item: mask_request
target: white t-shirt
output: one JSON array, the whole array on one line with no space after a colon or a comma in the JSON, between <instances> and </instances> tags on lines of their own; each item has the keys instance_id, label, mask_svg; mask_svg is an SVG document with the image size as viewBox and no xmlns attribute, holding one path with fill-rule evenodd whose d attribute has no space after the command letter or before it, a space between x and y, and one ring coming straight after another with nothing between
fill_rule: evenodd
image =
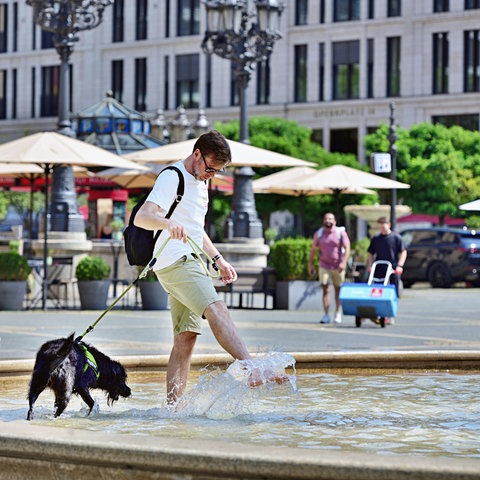
<instances>
[{"instance_id":1,"label":"white t-shirt","mask_svg":"<svg viewBox=\"0 0 480 480\"><path fill-rule=\"evenodd\" d=\"M206 182L197 180L191 174L187 172L182 161L173 164L180 169L183 174L185 183L185 189L183 197L170 217L185 227L187 235L193 239L199 246L203 247L204 226L208 205L208 191ZM159 175L154 186L147 199L168 212L176 196L179 180L177 172L170 170L166 170ZM190 255L192 250L188 243L184 243L180 240L170 240L166 245L154 266L154 270L159 270L172 264L184 255ZM158 239L154 249L154 254L161 247L166 239L170 236L169 231L164 229Z\"/></svg>"}]
</instances>

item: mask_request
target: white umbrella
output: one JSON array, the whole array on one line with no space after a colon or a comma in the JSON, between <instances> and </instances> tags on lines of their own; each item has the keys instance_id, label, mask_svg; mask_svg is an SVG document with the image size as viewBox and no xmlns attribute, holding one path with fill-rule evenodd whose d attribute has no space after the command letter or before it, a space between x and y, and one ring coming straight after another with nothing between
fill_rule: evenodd
<instances>
[{"instance_id":1,"label":"white umbrella","mask_svg":"<svg viewBox=\"0 0 480 480\"><path fill-rule=\"evenodd\" d=\"M480 199L479 199L466 203L463 204L458 207L460 209L470 211L480 211Z\"/></svg>"},{"instance_id":2,"label":"white umbrella","mask_svg":"<svg viewBox=\"0 0 480 480\"><path fill-rule=\"evenodd\" d=\"M260 167L264 166L277 167L302 166L311 166L316 164L261 148L227 139L232 155L232 167L248 166L253 167ZM192 153L194 145L197 139L192 139L184 141L173 143L162 146L130 153L123 155L124 158L140 162L159 163L171 163L186 158Z\"/></svg>"},{"instance_id":3,"label":"white umbrella","mask_svg":"<svg viewBox=\"0 0 480 480\"><path fill-rule=\"evenodd\" d=\"M320 171L309 167L295 167L283 170L267 176L257 179L252 182L254 193L272 193L284 195L301 197L301 207L300 216L301 224L300 228L303 234L304 214L304 200L305 196L309 196L323 194L335 194L337 203L337 211L338 209L338 198L340 193L348 194L376 194L373 190L361 187L349 187L344 189L340 192L338 190L311 180Z\"/></svg>"},{"instance_id":4,"label":"white umbrella","mask_svg":"<svg viewBox=\"0 0 480 480\"><path fill-rule=\"evenodd\" d=\"M40 166L44 170L46 184L48 187L48 178L51 168L56 165L95 167L103 166L108 167L116 166L126 168L133 168L137 165L126 159L95 146L55 132L40 132L11 141L0 145L0 163L29 164ZM48 232L47 220L48 204L48 192L46 188L45 205L43 259L44 270L43 297L42 308L45 308L48 288L47 279L47 258L48 244L47 240Z\"/></svg>"}]
</instances>

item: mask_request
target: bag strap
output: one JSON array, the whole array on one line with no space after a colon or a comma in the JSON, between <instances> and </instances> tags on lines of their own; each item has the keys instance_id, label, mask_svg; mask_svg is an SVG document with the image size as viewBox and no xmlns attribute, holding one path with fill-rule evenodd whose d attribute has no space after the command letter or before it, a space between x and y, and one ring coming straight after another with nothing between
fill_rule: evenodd
<instances>
[{"instance_id":1,"label":"bag strap","mask_svg":"<svg viewBox=\"0 0 480 480\"><path fill-rule=\"evenodd\" d=\"M173 170L177 172L179 179L179 183L177 189L176 196L165 217L166 219L170 218L177 206L182 199L184 194L185 186L184 176L179 168L174 166L169 166L161 171L159 175L166 170ZM161 234L162 230L158 230L154 237L154 245Z\"/></svg>"}]
</instances>

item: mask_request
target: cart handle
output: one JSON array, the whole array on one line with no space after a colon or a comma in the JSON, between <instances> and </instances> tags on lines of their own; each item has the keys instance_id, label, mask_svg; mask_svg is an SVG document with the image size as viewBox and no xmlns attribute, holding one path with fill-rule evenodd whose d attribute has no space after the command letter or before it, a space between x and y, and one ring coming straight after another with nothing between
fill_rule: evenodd
<instances>
[{"instance_id":1,"label":"cart handle","mask_svg":"<svg viewBox=\"0 0 480 480\"><path fill-rule=\"evenodd\" d=\"M378 260L373 263L371 269L368 280L368 285L371 285L375 280L377 283L383 281L383 285L385 286L389 284L390 275L394 273L394 270L392 266L391 262L384 260ZM387 265L387 270L384 278L380 278L374 277L374 275L376 268L379 264Z\"/></svg>"}]
</instances>

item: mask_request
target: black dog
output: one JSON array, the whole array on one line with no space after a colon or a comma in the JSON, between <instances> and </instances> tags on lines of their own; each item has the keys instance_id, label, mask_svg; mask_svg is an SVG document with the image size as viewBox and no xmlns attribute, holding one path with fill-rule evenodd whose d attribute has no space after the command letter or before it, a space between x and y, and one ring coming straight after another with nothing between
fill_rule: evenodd
<instances>
[{"instance_id":1,"label":"black dog","mask_svg":"<svg viewBox=\"0 0 480 480\"><path fill-rule=\"evenodd\" d=\"M43 344L37 354L28 394L29 406L27 420L31 420L33 416L33 405L42 391L47 387L51 388L55 395L55 417L60 416L67 406L73 393L79 394L88 406L90 413L95 403L89 392L89 388L100 388L108 393L107 405L111 406L120 396L128 398L131 394L131 390L126 384L127 375L122 365L118 362L111 359L91 346L75 340L73 333L70 337L52 340Z\"/></svg>"}]
</instances>

